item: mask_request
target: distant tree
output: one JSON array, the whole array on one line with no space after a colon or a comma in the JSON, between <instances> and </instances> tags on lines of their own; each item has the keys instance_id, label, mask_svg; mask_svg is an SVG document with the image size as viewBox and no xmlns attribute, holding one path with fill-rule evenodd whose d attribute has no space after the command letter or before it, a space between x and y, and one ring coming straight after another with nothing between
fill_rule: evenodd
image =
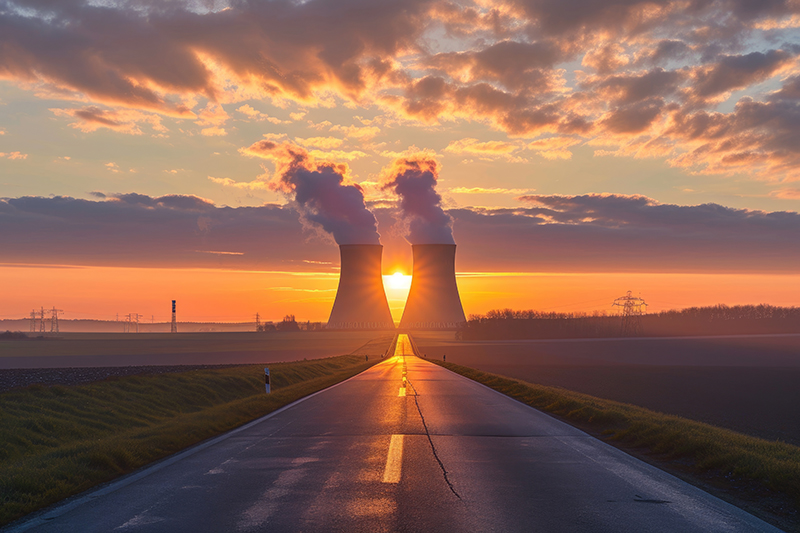
<instances>
[{"instance_id":1,"label":"distant tree","mask_svg":"<svg viewBox=\"0 0 800 533\"><path fill-rule=\"evenodd\" d=\"M296 320L295 315L285 315L282 322L278 323L276 327L278 331L299 331L300 328Z\"/></svg>"}]
</instances>

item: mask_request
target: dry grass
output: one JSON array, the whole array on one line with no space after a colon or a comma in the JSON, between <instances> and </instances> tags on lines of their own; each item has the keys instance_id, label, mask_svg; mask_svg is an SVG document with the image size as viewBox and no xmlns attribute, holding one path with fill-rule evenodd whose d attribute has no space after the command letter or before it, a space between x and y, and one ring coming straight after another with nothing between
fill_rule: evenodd
<instances>
[{"instance_id":1,"label":"dry grass","mask_svg":"<svg viewBox=\"0 0 800 533\"><path fill-rule=\"evenodd\" d=\"M361 348L352 355L289 363L270 364L273 394L266 396L263 383L263 366L247 366L180 373L127 377L71 387L57 386L49 387L35 386L0 394L0 526L35 510L48 505L262 416L298 399L355 375L380 360L378 355L387 349L392 337L384 337ZM365 355L372 355L368 363Z\"/></svg>"}]
</instances>

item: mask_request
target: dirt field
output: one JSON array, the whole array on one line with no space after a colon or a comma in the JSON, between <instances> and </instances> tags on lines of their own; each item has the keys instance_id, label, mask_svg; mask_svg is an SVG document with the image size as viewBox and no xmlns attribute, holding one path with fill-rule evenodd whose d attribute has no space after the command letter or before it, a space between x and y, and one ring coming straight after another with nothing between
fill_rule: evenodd
<instances>
[{"instance_id":1,"label":"dirt field","mask_svg":"<svg viewBox=\"0 0 800 533\"><path fill-rule=\"evenodd\" d=\"M448 361L486 371L545 385L558 386L596 396L624 402L705 422L771 440L779 439L800 446L800 335L679 339L624 339L560 341L462 342L452 340L452 335L417 334L415 338L419 349L430 357L440 358L446 354Z\"/></svg>"},{"instance_id":2,"label":"dirt field","mask_svg":"<svg viewBox=\"0 0 800 533\"><path fill-rule=\"evenodd\" d=\"M102 367L120 366L248 364L313 359L350 353L369 341L383 334L379 332L360 331L356 332L293 332L289 333L267 332L148 334L114 334L64 333L42 339L14 340L0 340L0 369L29 368Z\"/></svg>"}]
</instances>

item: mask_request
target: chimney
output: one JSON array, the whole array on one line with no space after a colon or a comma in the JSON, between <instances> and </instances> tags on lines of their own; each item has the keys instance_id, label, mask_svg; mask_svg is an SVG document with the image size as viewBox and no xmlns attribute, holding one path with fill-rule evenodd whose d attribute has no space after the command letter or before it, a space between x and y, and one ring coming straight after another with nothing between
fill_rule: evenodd
<instances>
[{"instance_id":1,"label":"chimney","mask_svg":"<svg viewBox=\"0 0 800 533\"><path fill-rule=\"evenodd\" d=\"M466 321L455 278L455 244L412 244L413 260L413 276L409 294L400 324L401 329L456 329L457 325Z\"/></svg>"},{"instance_id":2,"label":"chimney","mask_svg":"<svg viewBox=\"0 0 800 533\"><path fill-rule=\"evenodd\" d=\"M340 245L341 266L339 283L336 298L327 325L327 329L395 329L385 293L382 278L382 245L362 244Z\"/></svg>"}]
</instances>

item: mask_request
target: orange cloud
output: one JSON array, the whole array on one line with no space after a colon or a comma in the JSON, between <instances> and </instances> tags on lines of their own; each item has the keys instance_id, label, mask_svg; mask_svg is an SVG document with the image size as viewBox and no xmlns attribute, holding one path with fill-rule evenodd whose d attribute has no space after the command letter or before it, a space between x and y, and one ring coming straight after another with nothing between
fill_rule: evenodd
<instances>
[{"instance_id":1,"label":"orange cloud","mask_svg":"<svg viewBox=\"0 0 800 533\"><path fill-rule=\"evenodd\" d=\"M8 153L0 152L0 158L4 157L11 160L23 160L28 158L28 154L24 154L18 151Z\"/></svg>"},{"instance_id":2,"label":"orange cloud","mask_svg":"<svg viewBox=\"0 0 800 533\"><path fill-rule=\"evenodd\" d=\"M161 134L165 133L169 130L162 124L160 115L150 114L128 109L104 109L94 106L90 106L82 108L63 109L55 108L49 110L57 116L78 119L69 126L85 133L94 132L102 128L109 129L120 133L134 135L143 135L140 124L149 124L152 130Z\"/></svg>"},{"instance_id":3,"label":"orange cloud","mask_svg":"<svg viewBox=\"0 0 800 533\"><path fill-rule=\"evenodd\" d=\"M500 141L493 141L481 142L477 139L473 138L466 138L461 140L451 141L443 151L458 154L462 154L467 153L483 155L507 155L519 149L519 145L513 143Z\"/></svg>"}]
</instances>

